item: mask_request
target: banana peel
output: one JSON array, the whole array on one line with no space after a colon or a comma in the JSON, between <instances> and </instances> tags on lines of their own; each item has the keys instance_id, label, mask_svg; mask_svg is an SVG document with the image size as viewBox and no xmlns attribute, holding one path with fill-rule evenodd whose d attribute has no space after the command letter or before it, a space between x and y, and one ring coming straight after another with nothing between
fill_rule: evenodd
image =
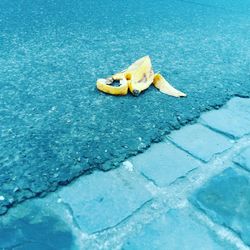
<instances>
[{"instance_id":1,"label":"banana peel","mask_svg":"<svg viewBox=\"0 0 250 250\"><path fill-rule=\"evenodd\" d=\"M128 89L134 96L137 96L143 91L149 88L150 85L152 84L163 93L171 96L178 97L183 97L187 95L176 89L172 86L165 80L163 76L158 73L154 74L151 61L149 56L144 56L132 64L126 69L122 71L117 73L106 79L98 79L96 85L99 90L108 94L117 95L125 95L128 93ZM117 81L119 82L117 85Z\"/></svg>"},{"instance_id":2,"label":"banana peel","mask_svg":"<svg viewBox=\"0 0 250 250\"><path fill-rule=\"evenodd\" d=\"M149 56L146 56L138 60L128 67L128 68L125 72L125 77L129 82L128 86L130 91L133 95L137 96L144 90L149 88L149 87L152 83L153 82L154 74L152 67L151 61Z\"/></svg>"},{"instance_id":3,"label":"banana peel","mask_svg":"<svg viewBox=\"0 0 250 250\"><path fill-rule=\"evenodd\" d=\"M163 93L174 97L186 97L186 94L176 89L168 82L165 79L161 74L157 73L158 74L155 74L153 82L154 86L158 89Z\"/></svg>"},{"instance_id":4,"label":"banana peel","mask_svg":"<svg viewBox=\"0 0 250 250\"><path fill-rule=\"evenodd\" d=\"M128 81L124 78L120 79L119 84L115 86L111 84L115 81L114 80L113 78L108 78L106 79L98 79L96 85L97 83L97 88L101 91L108 94L117 95L127 95L128 91Z\"/></svg>"}]
</instances>

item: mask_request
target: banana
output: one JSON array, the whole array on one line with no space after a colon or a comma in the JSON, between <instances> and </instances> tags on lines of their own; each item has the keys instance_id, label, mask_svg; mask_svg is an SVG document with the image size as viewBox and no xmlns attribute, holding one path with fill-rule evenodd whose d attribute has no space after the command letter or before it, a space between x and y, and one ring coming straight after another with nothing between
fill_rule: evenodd
<instances>
[{"instance_id":1,"label":"banana","mask_svg":"<svg viewBox=\"0 0 250 250\"><path fill-rule=\"evenodd\" d=\"M101 91L109 94L116 95L127 95L128 89L128 82L125 78L119 79L119 84L118 86L112 85L115 80L116 79L110 78L106 78L108 79L98 79L96 85L97 83L97 88Z\"/></svg>"},{"instance_id":2,"label":"banana","mask_svg":"<svg viewBox=\"0 0 250 250\"><path fill-rule=\"evenodd\" d=\"M103 79L97 79L97 88L101 91L109 94L118 95L126 95L129 89L133 95L138 96L141 92L149 87L153 83L154 74L149 56L145 56L135 62L126 69L111 76L111 78ZM112 86L113 81L117 81L117 80L121 81L119 86Z\"/></svg>"},{"instance_id":3,"label":"banana","mask_svg":"<svg viewBox=\"0 0 250 250\"><path fill-rule=\"evenodd\" d=\"M138 60L128 67L128 68L125 72L125 77L129 82L129 89L132 94L136 96L137 96L143 91L147 89L152 84L154 77L154 73L152 67L151 61L149 56L146 56Z\"/></svg>"},{"instance_id":4,"label":"banana","mask_svg":"<svg viewBox=\"0 0 250 250\"><path fill-rule=\"evenodd\" d=\"M185 97L186 95L186 94L176 89L168 82L165 79L162 75L158 73L159 74L155 74L153 82L154 86L161 91L161 92L171 96L178 97Z\"/></svg>"},{"instance_id":5,"label":"banana","mask_svg":"<svg viewBox=\"0 0 250 250\"><path fill-rule=\"evenodd\" d=\"M132 64L126 69L122 71L117 73L106 79L98 79L96 84L98 89L103 92L114 95L126 95L129 89L134 96L138 96L141 92L147 89L153 83L155 87L159 89L163 93L176 97L182 97L187 95L176 89L172 86L165 80L163 76L158 73L154 74L150 58L149 56L144 56ZM119 85L115 85L114 81L119 81Z\"/></svg>"}]
</instances>

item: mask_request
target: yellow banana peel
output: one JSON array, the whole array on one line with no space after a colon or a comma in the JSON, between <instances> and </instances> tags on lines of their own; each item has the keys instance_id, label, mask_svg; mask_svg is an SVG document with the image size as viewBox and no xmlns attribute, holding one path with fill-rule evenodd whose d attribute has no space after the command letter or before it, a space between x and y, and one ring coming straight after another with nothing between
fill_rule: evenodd
<instances>
[{"instance_id":1,"label":"yellow banana peel","mask_svg":"<svg viewBox=\"0 0 250 250\"><path fill-rule=\"evenodd\" d=\"M96 85L97 83L97 87L99 90L108 94L117 95L127 95L128 91L128 81L124 78L125 79L120 79L119 84L116 86L115 86L111 84L115 81L112 79L109 78L105 79L98 79Z\"/></svg>"},{"instance_id":2,"label":"yellow banana peel","mask_svg":"<svg viewBox=\"0 0 250 250\"><path fill-rule=\"evenodd\" d=\"M173 96L178 97L186 96L185 94L177 90L173 87L159 74L154 74L150 58L149 56L144 56L132 64L126 69L122 71L117 73L106 79L98 79L96 84L98 89L103 92L114 95L126 95L129 89L133 95L137 96L143 91L149 88L149 86L153 83L155 87L159 89L163 93ZM113 83L119 81L119 84L115 84Z\"/></svg>"},{"instance_id":3,"label":"yellow banana peel","mask_svg":"<svg viewBox=\"0 0 250 250\"><path fill-rule=\"evenodd\" d=\"M162 75L158 73L159 74L155 74L153 82L154 86L161 91L161 92L171 96L178 97L186 97L186 94L176 89L168 82L165 79Z\"/></svg>"},{"instance_id":4,"label":"yellow banana peel","mask_svg":"<svg viewBox=\"0 0 250 250\"><path fill-rule=\"evenodd\" d=\"M136 96L138 96L143 90L148 89L151 84L152 84L154 76L154 73L152 67L151 61L148 55L138 60L128 67L128 68L125 72L125 78L130 81L129 82L129 89L132 94Z\"/></svg>"}]
</instances>

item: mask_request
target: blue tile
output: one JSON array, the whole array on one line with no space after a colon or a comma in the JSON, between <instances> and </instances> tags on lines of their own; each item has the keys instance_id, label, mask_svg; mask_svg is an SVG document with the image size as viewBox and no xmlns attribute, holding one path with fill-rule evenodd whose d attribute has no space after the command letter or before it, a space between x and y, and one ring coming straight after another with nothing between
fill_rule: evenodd
<instances>
[{"instance_id":1,"label":"blue tile","mask_svg":"<svg viewBox=\"0 0 250 250\"><path fill-rule=\"evenodd\" d=\"M175 180L179 177L184 176L189 171L200 166L201 163L195 159L187 153L181 150L168 141L163 143L153 144L147 151L142 154L136 156L132 160L134 167L139 169L146 177L154 181L156 185L161 186L165 186L169 184Z\"/></svg>"},{"instance_id":2,"label":"blue tile","mask_svg":"<svg viewBox=\"0 0 250 250\"><path fill-rule=\"evenodd\" d=\"M199 124L193 124L195 125L186 126L181 129L177 131L172 132L168 137L169 139L182 148L195 156L200 159L207 162L211 159L214 154L219 153L224 151L232 146L232 142L227 138L219 134L214 132L207 128Z\"/></svg>"},{"instance_id":3,"label":"blue tile","mask_svg":"<svg viewBox=\"0 0 250 250\"><path fill-rule=\"evenodd\" d=\"M250 110L250 103L249 99L239 98L235 98L230 101L226 107L219 110L210 111L206 113L201 116L200 122L209 126L219 131L237 138L241 137L246 134L250 133L250 118L249 114Z\"/></svg>"},{"instance_id":4,"label":"blue tile","mask_svg":"<svg viewBox=\"0 0 250 250\"><path fill-rule=\"evenodd\" d=\"M229 228L238 234L246 244L250 245L250 179L248 175L242 170L238 169L228 168L218 175L214 177L192 195L191 200L193 204L202 210L216 222Z\"/></svg>"},{"instance_id":5,"label":"blue tile","mask_svg":"<svg viewBox=\"0 0 250 250\"><path fill-rule=\"evenodd\" d=\"M244 148L234 159L234 162L237 164L250 171L250 147L246 147L248 148Z\"/></svg>"},{"instance_id":6,"label":"blue tile","mask_svg":"<svg viewBox=\"0 0 250 250\"><path fill-rule=\"evenodd\" d=\"M237 113L239 115L243 116L248 117L249 120L250 118L249 116L250 112L250 98L246 98L234 97L236 98L232 98L227 104L226 107L230 110Z\"/></svg>"},{"instance_id":7,"label":"blue tile","mask_svg":"<svg viewBox=\"0 0 250 250\"><path fill-rule=\"evenodd\" d=\"M125 242L122 249L125 250L180 250L202 249L211 250L236 249L226 243L219 241L216 236L211 233L206 227L200 224L194 219L192 217L191 212L185 209L186 210L171 210L152 222L144 226L138 234L134 234L129 238Z\"/></svg>"},{"instance_id":8,"label":"blue tile","mask_svg":"<svg viewBox=\"0 0 250 250\"><path fill-rule=\"evenodd\" d=\"M66 188L61 190L59 194L64 202L69 204L75 219L78 224L83 231L91 234L114 226L116 225L130 215L141 206L152 198L150 193L146 189L142 180L128 171L118 170L107 172L96 172L79 180Z\"/></svg>"},{"instance_id":9,"label":"blue tile","mask_svg":"<svg viewBox=\"0 0 250 250\"><path fill-rule=\"evenodd\" d=\"M28 206L21 209L16 208L15 213L11 213L11 215L0 217L0 249L24 249L45 250L62 249L60 250L74 249L75 246L73 234L68 226L61 218L47 210L43 207L38 207L31 203L30 202L30 207Z\"/></svg>"}]
</instances>

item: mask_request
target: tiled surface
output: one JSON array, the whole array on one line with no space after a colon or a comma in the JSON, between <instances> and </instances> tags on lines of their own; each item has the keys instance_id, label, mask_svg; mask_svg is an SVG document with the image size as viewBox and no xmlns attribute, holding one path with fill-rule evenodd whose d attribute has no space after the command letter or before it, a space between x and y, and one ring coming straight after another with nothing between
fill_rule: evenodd
<instances>
[{"instance_id":1,"label":"tiled surface","mask_svg":"<svg viewBox=\"0 0 250 250\"><path fill-rule=\"evenodd\" d=\"M192 211L189 211L185 209L175 209L169 211L156 220L144 226L139 233L131 236L125 243L123 247L124 250L139 250L143 249L148 250L181 250L202 249L211 250L236 249L224 243L220 242L216 238L206 227L195 220L191 215Z\"/></svg>"},{"instance_id":2,"label":"tiled surface","mask_svg":"<svg viewBox=\"0 0 250 250\"><path fill-rule=\"evenodd\" d=\"M171 142L165 142L161 143L155 144L144 153L133 158L132 161L134 167L138 168L140 172L148 178L154 181L157 185L162 187L168 185L175 180L180 177L184 176L189 171L196 168L202 164L199 161L195 159L187 153L174 146Z\"/></svg>"},{"instance_id":3,"label":"tiled surface","mask_svg":"<svg viewBox=\"0 0 250 250\"><path fill-rule=\"evenodd\" d=\"M209 117L209 124L201 125L202 120L198 120L197 124L186 126L172 133L161 143L152 145L147 151L128 160L117 169L107 172L96 171L90 175L79 178L68 186L62 188L53 194L42 199L34 199L12 209L5 215L0 217L0 249L71 249L75 250L90 249L122 249L126 250L145 249L177 249L204 249L208 250L227 249L250 250L250 136L240 132L249 130L247 123L234 121L230 123L224 118L225 124L216 116L218 112L225 116L225 109L230 119L236 119L240 117L246 122L249 118L250 104L248 99L242 99L237 97L229 101L226 106L217 111L212 111L203 116ZM0 194L0 202L4 202L8 198Z\"/></svg>"},{"instance_id":4,"label":"tiled surface","mask_svg":"<svg viewBox=\"0 0 250 250\"><path fill-rule=\"evenodd\" d=\"M101 172L96 172L93 174L81 179L59 192L62 202L67 203L71 208L76 221L82 230L87 233L92 233L112 227L118 224L146 202L151 199L151 194L145 187L144 182L129 172L118 169L116 170L105 173Z\"/></svg>"},{"instance_id":5,"label":"tiled surface","mask_svg":"<svg viewBox=\"0 0 250 250\"><path fill-rule=\"evenodd\" d=\"M228 168L218 175L214 177L210 180L206 184L196 191L192 197L192 201L196 206L204 211L209 216L215 221L219 223L228 227L238 234L246 243L246 244L250 245L250 180L250 176L243 171L240 171L234 168Z\"/></svg>"},{"instance_id":6,"label":"tiled surface","mask_svg":"<svg viewBox=\"0 0 250 250\"><path fill-rule=\"evenodd\" d=\"M232 136L233 137L239 138L246 134L250 134L250 112L249 108L247 108L250 103L248 99L244 99L236 98L235 100L230 102L223 109L211 111L206 113L201 116L201 123L204 124L221 132ZM238 108L235 107L237 104ZM236 105L233 104L236 103Z\"/></svg>"},{"instance_id":7,"label":"tiled surface","mask_svg":"<svg viewBox=\"0 0 250 250\"><path fill-rule=\"evenodd\" d=\"M57 202L57 196L52 194L44 199L36 199L28 201L19 207L13 208L12 212L0 217L0 249L3 250L16 249L21 250L49 250L60 249L65 250L78 248L79 244L76 244L77 240L73 228L73 223L68 218L66 209L62 205Z\"/></svg>"},{"instance_id":8,"label":"tiled surface","mask_svg":"<svg viewBox=\"0 0 250 250\"><path fill-rule=\"evenodd\" d=\"M231 147L232 145L231 141L227 138L199 124L193 124L195 125L186 126L179 131L175 131L168 136L169 139L183 149L187 151L196 157L206 162L207 162L211 159L214 154L220 153Z\"/></svg>"},{"instance_id":9,"label":"tiled surface","mask_svg":"<svg viewBox=\"0 0 250 250\"><path fill-rule=\"evenodd\" d=\"M234 161L237 164L249 171L250 171L250 147L246 147L248 148L244 148L239 154L235 156Z\"/></svg>"}]
</instances>

